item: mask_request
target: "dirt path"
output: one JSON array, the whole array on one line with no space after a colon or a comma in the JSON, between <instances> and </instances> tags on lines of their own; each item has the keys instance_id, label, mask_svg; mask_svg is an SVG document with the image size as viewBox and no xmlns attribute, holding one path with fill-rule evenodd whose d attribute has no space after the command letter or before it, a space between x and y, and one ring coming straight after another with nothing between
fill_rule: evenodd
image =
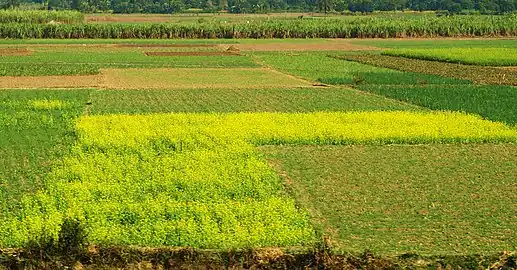
<instances>
[{"instance_id":1,"label":"dirt path","mask_svg":"<svg viewBox=\"0 0 517 270\"><path fill-rule=\"evenodd\" d=\"M380 48L369 46L360 45L352 44L344 40L326 40L319 43L280 43L282 42L275 43L253 44L229 44L219 45L223 50L227 50L228 48L232 47L241 51L365 51L380 50Z\"/></svg>"}]
</instances>

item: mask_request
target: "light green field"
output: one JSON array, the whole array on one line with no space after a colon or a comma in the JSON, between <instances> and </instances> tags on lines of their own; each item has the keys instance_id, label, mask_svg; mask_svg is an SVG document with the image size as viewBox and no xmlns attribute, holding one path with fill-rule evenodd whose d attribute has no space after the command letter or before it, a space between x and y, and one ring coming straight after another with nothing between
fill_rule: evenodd
<instances>
[{"instance_id":1,"label":"light green field","mask_svg":"<svg viewBox=\"0 0 517 270\"><path fill-rule=\"evenodd\" d=\"M488 48L457 48L435 49L394 49L383 52L383 54L388 55L427 60L466 64L490 66L513 66L517 65L517 48L497 48L492 47Z\"/></svg>"},{"instance_id":2,"label":"light green field","mask_svg":"<svg viewBox=\"0 0 517 270\"><path fill-rule=\"evenodd\" d=\"M471 82L465 80L446 78L440 76L409 72L404 72L380 67L376 67L329 57L329 52L281 52L279 53L258 53L254 56L265 64L281 71L297 76L311 80L329 84L341 85L348 84L367 84L396 85L400 84L407 85L418 84L423 81L432 84L467 84Z\"/></svg>"},{"instance_id":3,"label":"light green field","mask_svg":"<svg viewBox=\"0 0 517 270\"><path fill-rule=\"evenodd\" d=\"M487 39L488 38L457 39L452 38L450 39L355 39L351 41L353 44L374 46L383 48L400 49L431 49L436 48L451 49L474 48L517 48L517 39L509 37L511 38Z\"/></svg>"}]
</instances>

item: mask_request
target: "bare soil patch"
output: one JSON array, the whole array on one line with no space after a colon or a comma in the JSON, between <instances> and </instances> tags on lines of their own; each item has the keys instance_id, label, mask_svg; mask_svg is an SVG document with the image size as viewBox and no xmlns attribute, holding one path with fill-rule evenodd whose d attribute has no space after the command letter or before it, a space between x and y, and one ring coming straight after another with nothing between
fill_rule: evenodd
<instances>
[{"instance_id":1,"label":"bare soil patch","mask_svg":"<svg viewBox=\"0 0 517 270\"><path fill-rule=\"evenodd\" d=\"M95 15L85 15L85 23L123 23L146 22L151 22L155 23L162 22L166 22L170 21L177 20L177 16L176 18L170 15L153 14L153 16L145 15L123 14L119 14L115 15L101 15L103 16Z\"/></svg>"},{"instance_id":2,"label":"bare soil patch","mask_svg":"<svg viewBox=\"0 0 517 270\"><path fill-rule=\"evenodd\" d=\"M217 51L199 51L197 52L145 52L146 57L147 56L243 56L237 52L229 51L223 51L225 52Z\"/></svg>"},{"instance_id":3,"label":"bare soil patch","mask_svg":"<svg viewBox=\"0 0 517 270\"><path fill-rule=\"evenodd\" d=\"M32 51L26 48L1 48L0 51L0 56L28 56L32 54Z\"/></svg>"},{"instance_id":4,"label":"bare soil patch","mask_svg":"<svg viewBox=\"0 0 517 270\"><path fill-rule=\"evenodd\" d=\"M517 72L517 67L501 67L501 69L505 70L514 71L512 72Z\"/></svg>"},{"instance_id":5,"label":"bare soil patch","mask_svg":"<svg viewBox=\"0 0 517 270\"><path fill-rule=\"evenodd\" d=\"M365 51L380 50L379 48L371 46L367 46L351 44L347 42L339 41L330 41L325 43L308 43L306 44L302 43L298 44L288 43L277 43L255 44L242 44L220 45L225 51L232 47L242 51Z\"/></svg>"},{"instance_id":6,"label":"bare soil patch","mask_svg":"<svg viewBox=\"0 0 517 270\"><path fill-rule=\"evenodd\" d=\"M103 76L95 75L89 76L22 76L24 77L6 76L0 77L0 89L23 89L46 88L79 88L98 87L102 85Z\"/></svg>"}]
</instances>

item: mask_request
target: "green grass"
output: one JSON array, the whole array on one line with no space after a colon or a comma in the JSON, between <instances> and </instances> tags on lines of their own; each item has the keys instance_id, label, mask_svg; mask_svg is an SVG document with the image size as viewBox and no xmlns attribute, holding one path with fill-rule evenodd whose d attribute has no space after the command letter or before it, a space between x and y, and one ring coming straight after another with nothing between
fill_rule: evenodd
<instances>
[{"instance_id":1,"label":"green grass","mask_svg":"<svg viewBox=\"0 0 517 270\"><path fill-rule=\"evenodd\" d=\"M369 39L363 40L359 39L351 40L351 43L361 45L366 45L384 48L403 49L425 49L442 48L446 49L467 48L517 48L517 40L512 38L504 39L494 39L484 38L482 39L427 39L418 39L414 40L410 39Z\"/></svg>"},{"instance_id":2,"label":"green grass","mask_svg":"<svg viewBox=\"0 0 517 270\"><path fill-rule=\"evenodd\" d=\"M365 94L359 91L345 88L303 88L293 89L274 88L270 89L188 89L166 90L105 90L93 92L90 99L92 104L89 112L93 114L132 113L185 112L193 113L200 112L300 112L325 111L350 111L391 110L422 110L423 108L402 103L375 95Z\"/></svg>"},{"instance_id":3,"label":"green grass","mask_svg":"<svg viewBox=\"0 0 517 270\"><path fill-rule=\"evenodd\" d=\"M34 63L0 62L0 76L32 76L53 75L57 76L64 75L93 75L99 73L99 65L94 64L90 64L56 63L46 63L42 62L38 63Z\"/></svg>"},{"instance_id":4,"label":"green grass","mask_svg":"<svg viewBox=\"0 0 517 270\"><path fill-rule=\"evenodd\" d=\"M9 213L16 212L23 194L29 194L41 188L44 179L55 161L67 153L75 138L73 132L73 120L81 113L90 90L0 90L0 210L0 219Z\"/></svg>"},{"instance_id":5,"label":"green grass","mask_svg":"<svg viewBox=\"0 0 517 270\"><path fill-rule=\"evenodd\" d=\"M410 58L444 62L465 64L489 66L513 66L517 65L517 48L499 48L492 47L488 48L444 48L435 49L437 48L429 49L395 49L382 52L386 55L397 56Z\"/></svg>"},{"instance_id":6,"label":"green grass","mask_svg":"<svg viewBox=\"0 0 517 270\"><path fill-rule=\"evenodd\" d=\"M478 114L493 121L501 121L513 125L517 124L517 88L509 86L495 86L483 85L479 86L469 85L457 85L453 86L439 85L429 85L427 86L360 86L359 88L362 90L410 103L436 110L446 110L461 111L469 113Z\"/></svg>"},{"instance_id":7,"label":"green grass","mask_svg":"<svg viewBox=\"0 0 517 270\"><path fill-rule=\"evenodd\" d=\"M278 172L282 174L301 205L308 208L313 223L330 237L336 248L350 252L363 252L366 248L375 254L392 255L411 253L428 255L496 254L505 250L516 250L517 244L515 236L517 187L512 179L517 179L517 145L470 145L429 145L411 146L403 145L381 146L355 146L345 147L333 146L317 147L313 146L271 147L262 148Z\"/></svg>"},{"instance_id":8,"label":"green grass","mask_svg":"<svg viewBox=\"0 0 517 270\"><path fill-rule=\"evenodd\" d=\"M86 75L97 74L101 68L214 68L249 67L259 67L250 57L243 56L146 56L143 52L150 51L156 51L161 49L147 48L140 49L132 48L102 48L54 48L36 48L32 55L24 56L0 56L0 76L26 76L49 75ZM200 50L192 47L191 51L198 51Z\"/></svg>"},{"instance_id":9,"label":"green grass","mask_svg":"<svg viewBox=\"0 0 517 270\"><path fill-rule=\"evenodd\" d=\"M400 71L384 68L376 67L355 62L345 61L327 56L329 52L298 52L294 53L286 52L277 52L275 53L256 53L255 56L267 65L284 72L311 80L329 84L417 84L424 81L428 83L439 84L449 84L470 83L469 81L446 78L434 75L430 75Z\"/></svg>"},{"instance_id":10,"label":"green grass","mask_svg":"<svg viewBox=\"0 0 517 270\"><path fill-rule=\"evenodd\" d=\"M334 57L350 61L381 67L410 72L419 72L419 73L436 75L464 80L468 80L480 84L516 85L517 85L517 72L512 70L494 67L475 66L424 60L404 58L384 55L368 54L347 54ZM431 81L422 80L420 84L432 84Z\"/></svg>"}]
</instances>

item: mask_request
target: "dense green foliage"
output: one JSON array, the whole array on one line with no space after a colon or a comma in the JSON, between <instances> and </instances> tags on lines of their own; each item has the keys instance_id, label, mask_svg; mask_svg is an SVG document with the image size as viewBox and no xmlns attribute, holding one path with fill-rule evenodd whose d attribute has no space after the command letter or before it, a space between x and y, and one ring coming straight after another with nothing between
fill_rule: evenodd
<instances>
[{"instance_id":1,"label":"dense green foliage","mask_svg":"<svg viewBox=\"0 0 517 270\"><path fill-rule=\"evenodd\" d=\"M145 1L121 0L49 0L45 6L49 8L70 9L76 9L87 13L112 11L116 13L161 13L165 14L179 12L189 8L193 10L187 10L194 13L203 12L212 12L224 10L233 13L265 13L273 11L314 11L327 12L334 11L371 12L375 10L388 11L398 11L409 9L418 11L431 10L445 10L451 13L470 13L474 12L481 13L506 13L517 9L517 3L513 0L460 0L456 1L418 0L305 0L291 0L287 1L271 0L200 0L196 1L188 0L170 0L166 1L160 0ZM3 0L1 7L15 6L24 0ZM25 0L40 4L39 0Z\"/></svg>"},{"instance_id":2,"label":"dense green foliage","mask_svg":"<svg viewBox=\"0 0 517 270\"><path fill-rule=\"evenodd\" d=\"M419 110L420 108L396 102L379 96L366 94L354 90L343 88L335 88L259 89L185 89L163 90L106 90L93 92L90 100L92 104L89 110L90 114L137 113L182 112L299 112L324 111L349 111L390 110Z\"/></svg>"},{"instance_id":3,"label":"dense green foliage","mask_svg":"<svg viewBox=\"0 0 517 270\"><path fill-rule=\"evenodd\" d=\"M380 37L384 38L393 37L425 37L444 36L448 37L461 36L512 36L517 35L517 16L510 15L504 16L416 17L404 17L395 19L383 17L360 17L347 20L333 19L270 20L262 21L227 23L221 22L199 23L169 24L165 23L153 24L60 24L56 25L48 24L20 24L14 23L0 24L0 38L126 38L269 38L367 38Z\"/></svg>"},{"instance_id":4,"label":"dense green foliage","mask_svg":"<svg viewBox=\"0 0 517 270\"><path fill-rule=\"evenodd\" d=\"M51 12L43 10L0 10L0 23L18 23L39 24L52 22L61 23L65 23L69 24L74 23L83 23L84 19L84 15L79 12L75 11L61 11L57 12L51 11Z\"/></svg>"},{"instance_id":5,"label":"dense green foliage","mask_svg":"<svg viewBox=\"0 0 517 270\"><path fill-rule=\"evenodd\" d=\"M425 49L395 49L382 52L384 55L399 56L411 58L435 61L440 61L452 63L456 63L476 65L497 66L513 66L517 65L517 48L496 48L493 47L489 48L469 48Z\"/></svg>"},{"instance_id":6,"label":"dense green foliage","mask_svg":"<svg viewBox=\"0 0 517 270\"><path fill-rule=\"evenodd\" d=\"M513 125L517 124L517 93L517 88L508 86L477 86L457 85L453 86L437 85L430 85L428 86L360 86L361 90L367 91L429 108L435 110L450 110L478 114L491 120L504 122Z\"/></svg>"},{"instance_id":7,"label":"dense green foliage","mask_svg":"<svg viewBox=\"0 0 517 270\"><path fill-rule=\"evenodd\" d=\"M17 212L21 197L25 193L31 193L42 187L43 180L53 164L64 155L66 155L75 138L73 134L74 127L73 122L76 117L81 114L90 90L0 90L0 219L3 219L8 212Z\"/></svg>"},{"instance_id":8,"label":"dense green foliage","mask_svg":"<svg viewBox=\"0 0 517 270\"><path fill-rule=\"evenodd\" d=\"M279 172L289 179L290 186L300 204L307 208L318 229L326 233L338 248L350 252L362 252L366 247L376 254L390 254L394 255L411 253L420 255L485 254L497 253L503 250L514 250L517 245L515 235L517 187L511 179L517 179L517 145L469 144L457 145L380 146L272 147L263 148ZM476 269L480 264L473 261L469 269Z\"/></svg>"},{"instance_id":9,"label":"dense green foliage","mask_svg":"<svg viewBox=\"0 0 517 270\"><path fill-rule=\"evenodd\" d=\"M312 80L330 84L385 84L387 85L400 84L408 85L426 83L435 84L468 84L470 81L458 79L452 79L444 77L411 72L403 72L391 69L375 67L374 66L328 57L328 53L320 52L282 53L277 52L275 53L257 53L256 56L266 64L285 72Z\"/></svg>"}]
</instances>

